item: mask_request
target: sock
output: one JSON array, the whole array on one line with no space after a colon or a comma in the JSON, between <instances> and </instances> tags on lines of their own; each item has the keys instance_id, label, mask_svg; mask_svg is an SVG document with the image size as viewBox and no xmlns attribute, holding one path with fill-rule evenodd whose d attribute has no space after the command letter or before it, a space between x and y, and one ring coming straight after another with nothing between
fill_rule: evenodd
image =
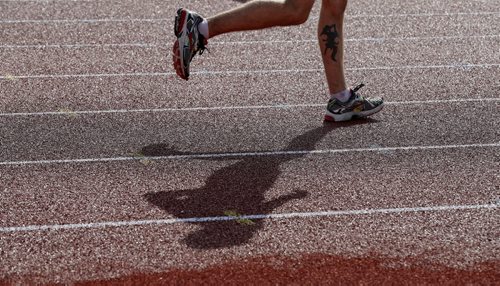
<instances>
[{"instance_id":1,"label":"sock","mask_svg":"<svg viewBox=\"0 0 500 286\"><path fill-rule=\"evenodd\" d=\"M209 37L209 32L208 21L206 19L202 19L204 20L198 25L198 30L207 40Z\"/></svg>"},{"instance_id":2,"label":"sock","mask_svg":"<svg viewBox=\"0 0 500 286\"><path fill-rule=\"evenodd\" d=\"M345 90L331 95L331 98L335 98L342 102L347 102L349 99L351 95L351 90L349 89L347 89Z\"/></svg>"}]
</instances>

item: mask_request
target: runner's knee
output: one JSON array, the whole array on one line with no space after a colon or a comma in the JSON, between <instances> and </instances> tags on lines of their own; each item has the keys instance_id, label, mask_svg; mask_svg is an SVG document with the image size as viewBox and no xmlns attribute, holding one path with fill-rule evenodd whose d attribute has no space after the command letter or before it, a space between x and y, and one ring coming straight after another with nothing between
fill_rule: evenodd
<instances>
[{"instance_id":1,"label":"runner's knee","mask_svg":"<svg viewBox=\"0 0 500 286\"><path fill-rule=\"evenodd\" d=\"M346 9L348 0L323 0L323 3L322 8L324 9L328 9L328 13L329 12L334 16L343 16L344 13Z\"/></svg>"},{"instance_id":2,"label":"runner's knee","mask_svg":"<svg viewBox=\"0 0 500 286\"><path fill-rule=\"evenodd\" d=\"M289 13L289 17L290 23L288 24L297 25L302 24L307 21L308 18L311 10L314 3L314 0L286 0L284 6L285 4L285 8Z\"/></svg>"}]
</instances>

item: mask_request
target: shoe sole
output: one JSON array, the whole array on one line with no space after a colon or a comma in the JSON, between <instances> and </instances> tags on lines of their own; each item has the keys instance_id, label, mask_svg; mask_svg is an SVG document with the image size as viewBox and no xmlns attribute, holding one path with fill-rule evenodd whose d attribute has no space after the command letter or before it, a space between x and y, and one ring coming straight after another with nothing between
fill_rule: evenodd
<instances>
[{"instance_id":1,"label":"shoe sole","mask_svg":"<svg viewBox=\"0 0 500 286\"><path fill-rule=\"evenodd\" d=\"M324 117L324 120L330 122L336 122L347 121L351 120L355 118L364 118L368 116L372 115L382 110L384 105L383 102L382 104L372 109L367 111L355 112L348 112L341 114L336 114L329 112L331 111L326 110L326 113Z\"/></svg>"},{"instance_id":2,"label":"shoe sole","mask_svg":"<svg viewBox=\"0 0 500 286\"><path fill-rule=\"evenodd\" d=\"M178 76L182 78L183 79L187 80L183 72L182 64L181 60L179 56L180 51L179 50L179 42L180 41L176 40L173 47L173 52L172 56L173 64L175 70Z\"/></svg>"},{"instance_id":3,"label":"shoe sole","mask_svg":"<svg viewBox=\"0 0 500 286\"><path fill-rule=\"evenodd\" d=\"M175 19L174 32L177 39L173 46L172 55L173 64L175 69L178 76L185 80L188 80L188 75L185 68L183 51L180 47L179 41L185 40L186 34L185 29L186 31L187 22L186 20L188 15L188 11L184 9L180 9L177 11L177 15Z\"/></svg>"},{"instance_id":4,"label":"shoe sole","mask_svg":"<svg viewBox=\"0 0 500 286\"><path fill-rule=\"evenodd\" d=\"M179 38L182 34L183 29L184 29L187 16L188 13L187 10L181 8L177 11L177 15L175 19L174 33L177 38Z\"/></svg>"}]
</instances>

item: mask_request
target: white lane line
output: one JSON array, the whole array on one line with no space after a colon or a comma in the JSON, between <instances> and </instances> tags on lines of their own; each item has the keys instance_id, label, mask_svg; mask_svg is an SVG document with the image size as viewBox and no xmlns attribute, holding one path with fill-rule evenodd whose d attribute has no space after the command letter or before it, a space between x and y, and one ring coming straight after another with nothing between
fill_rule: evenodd
<instances>
[{"instance_id":1,"label":"white lane line","mask_svg":"<svg viewBox=\"0 0 500 286\"><path fill-rule=\"evenodd\" d=\"M68 48L66 49L75 48L77 49L82 48L120 48L125 47L146 48L167 47L167 45L161 45L142 43L117 43L115 44L111 43L109 44L57 44L35 45L0 45L0 49L37 49L60 48Z\"/></svg>"},{"instance_id":2,"label":"white lane line","mask_svg":"<svg viewBox=\"0 0 500 286\"><path fill-rule=\"evenodd\" d=\"M166 76L175 76L176 72L140 72L138 73L113 73L91 74L51 74L29 75L14 75L0 76L0 80L33 79L57 79L80 78L91 78L114 77L143 77ZM360 71L379 70L432 69L464 69L483 68L500 67L500 64L465 64L431 65L419 65L397 66L360 67L358 68L347 68L346 71ZM272 74L281 73L306 73L323 72L323 68L317 68L315 69L301 69L249 70L216 71L205 71L201 70L191 72L191 75L211 76L222 75Z\"/></svg>"},{"instance_id":3,"label":"white lane line","mask_svg":"<svg viewBox=\"0 0 500 286\"><path fill-rule=\"evenodd\" d=\"M156 22L160 22L169 21L172 19L160 18L104 18L100 19L42 19L38 20L34 19L5 20L1 20L0 24L37 24L70 23L105 23L128 22L150 22L148 23Z\"/></svg>"},{"instance_id":4,"label":"white lane line","mask_svg":"<svg viewBox=\"0 0 500 286\"><path fill-rule=\"evenodd\" d=\"M475 16L496 15L500 15L500 11L479 11L475 12L447 12L439 13L440 12L433 13L411 13L389 14L360 14L348 15L349 18L382 18L405 17L439 17L462 16Z\"/></svg>"},{"instance_id":5,"label":"white lane line","mask_svg":"<svg viewBox=\"0 0 500 286\"><path fill-rule=\"evenodd\" d=\"M403 151L441 150L446 149L486 148L492 148L500 147L500 142L495 143L452 145L411 146L387 147L354 148L348 149L303 150L285 151L238 152L234 153L206 153L183 155L157 156L158 157L140 156L136 157L132 156L124 157L94 158L73 159L51 160L16 161L8 161L0 162L0 166L19 166L32 165L55 164L72 164L89 163L112 162L134 161L146 159L151 160L176 160L209 159L229 158L252 157L279 156L294 156L317 155L360 152L380 152Z\"/></svg>"},{"instance_id":6,"label":"white lane line","mask_svg":"<svg viewBox=\"0 0 500 286\"><path fill-rule=\"evenodd\" d=\"M142 73L114 73L92 74L57 74L35 75L30 75L18 76L12 75L4 76L0 76L0 79L4 80L23 79L45 79L47 78L52 79L61 78L59 79L74 78L89 78L112 77L136 77L165 76L169 76L177 74L174 72L161 73L159 72L144 72ZM194 72L190 73L193 74Z\"/></svg>"},{"instance_id":7,"label":"white lane line","mask_svg":"<svg viewBox=\"0 0 500 286\"><path fill-rule=\"evenodd\" d=\"M34 45L0 45L0 49L37 49L60 48L109 48L121 48L125 47L146 48L164 48L170 50L171 46L166 44L132 43L112 43L108 44L56 44ZM345 42L375 42L398 41L413 41L436 40L474 39L481 39L500 38L500 35L475 35L467 36L458 35L456 36L440 36L418 37L401 37L357 38L346 39ZM210 43L211 46L216 45L240 45L263 44L280 44L316 43L318 39L300 39L296 40L277 40L263 41L259 40L251 41L215 41Z\"/></svg>"},{"instance_id":8,"label":"white lane line","mask_svg":"<svg viewBox=\"0 0 500 286\"><path fill-rule=\"evenodd\" d=\"M0 20L0 24L41 24L64 23L90 23L123 22L160 22L171 21L171 18L102 18L100 19L18 19ZM356 14L346 15L346 19L373 18L391 18L414 17L443 17L466 16L477 16L500 15L500 11L480 11L476 12L455 12L445 13L412 13L390 14ZM309 17L309 20L317 20L319 16Z\"/></svg>"},{"instance_id":9,"label":"white lane line","mask_svg":"<svg viewBox=\"0 0 500 286\"><path fill-rule=\"evenodd\" d=\"M411 41L434 40L443 40L466 39L472 39L470 38L481 39L496 38L500 37L500 35L473 35L469 36L465 35L457 35L455 36L434 36L412 37L380 37L358 38L351 38L343 40L346 42L374 42L397 41ZM293 43L310 42L315 43L319 40L315 39L301 39L297 40L278 40L262 41L258 40L252 41L219 41L210 42L210 45L216 45L239 44L245 45L252 44L269 44L286 43L295 44Z\"/></svg>"},{"instance_id":10,"label":"white lane line","mask_svg":"<svg viewBox=\"0 0 500 286\"><path fill-rule=\"evenodd\" d=\"M64 116L69 115L104 114L131 113L146 113L169 112L207 111L228 110L241 110L264 109L277 109L300 108L324 107L326 103L307 103L303 104L291 104L269 105L230 106L197 107L174 108L130 109L99 110L65 111L32 112L4 113L0 113L0 117L32 116ZM417 100L384 102L387 105L436 104L454 103L477 102L496 102L500 101L500 98L471 98L467 99Z\"/></svg>"},{"instance_id":11,"label":"white lane line","mask_svg":"<svg viewBox=\"0 0 500 286\"><path fill-rule=\"evenodd\" d=\"M0 4L2 2L32 2L39 3L44 2L42 3L49 2L94 2L97 0L0 0Z\"/></svg>"},{"instance_id":12,"label":"white lane line","mask_svg":"<svg viewBox=\"0 0 500 286\"><path fill-rule=\"evenodd\" d=\"M36 225L6 227L0 227L0 233L30 232L37 231L56 231L78 229L92 229L107 228L126 227L156 225L166 225L192 223L196 223L219 222L241 220L260 220L269 219L274 220L283 219L306 218L334 217L349 216L389 215L392 214L404 214L422 212L457 211L478 210L490 210L500 208L495 204L479 204L475 205L447 205L419 207L391 208L332 211L314 212L297 212L289 213L267 214L243 215L237 217L229 216L201 217L146 220L120 221L96 222L72 224Z\"/></svg>"}]
</instances>

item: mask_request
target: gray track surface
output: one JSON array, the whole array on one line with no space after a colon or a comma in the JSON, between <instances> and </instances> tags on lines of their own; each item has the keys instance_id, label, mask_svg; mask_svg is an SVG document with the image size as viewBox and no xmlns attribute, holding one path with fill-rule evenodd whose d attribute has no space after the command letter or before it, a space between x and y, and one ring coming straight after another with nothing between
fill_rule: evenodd
<instances>
[{"instance_id":1,"label":"gray track surface","mask_svg":"<svg viewBox=\"0 0 500 286\"><path fill-rule=\"evenodd\" d=\"M346 58L347 76L349 83L366 82L362 94L383 96L388 103L381 113L368 120L326 124L321 121L327 94L315 34L319 6L317 2L307 23L301 26L225 35L210 42L211 52L194 59L192 77L188 83L177 79L171 67L172 16L181 4L209 15L239 4L232 1L0 1L0 272L0 280L65 283L109 279L132 274L161 272L175 268L200 268L228 261L276 254L293 256L308 253L322 253L348 257L370 257L409 258L461 268L492 261L498 265L500 250L500 174L500 79L500 6L498 1L350 1L346 23ZM251 226L238 221L185 223L181 219L227 216L229 210L241 215L309 213L307 217L256 219ZM355 210L400 209L362 215ZM346 211L350 214L319 216L317 212ZM440 207L444 210L415 211L420 207ZM80 158L104 161L81 163ZM478 206L467 209L456 209L452 206ZM111 223L102 227L91 223Z\"/></svg>"}]
</instances>

